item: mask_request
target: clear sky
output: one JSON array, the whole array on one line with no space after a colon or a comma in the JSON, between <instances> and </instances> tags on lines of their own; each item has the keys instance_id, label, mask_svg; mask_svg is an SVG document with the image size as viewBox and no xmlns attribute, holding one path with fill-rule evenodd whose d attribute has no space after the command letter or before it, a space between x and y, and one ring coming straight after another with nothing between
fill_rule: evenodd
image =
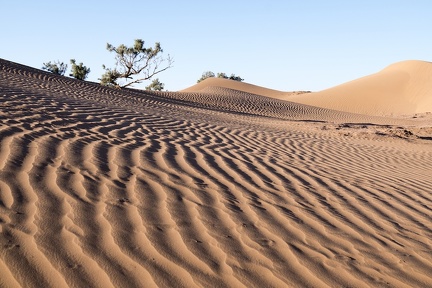
<instances>
[{"instance_id":1,"label":"clear sky","mask_svg":"<svg viewBox=\"0 0 432 288\"><path fill-rule=\"evenodd\" d=\"M365 0L361 1L341 0L278 0L258 1L254 0L182 1L139 1L81 0L69 1L53 0L27 1L17 0L11 1L1 0L1 15L0 58L39 68L45 62L57 60L68 62L72 57L92 69L88 81L97 81L103 72L102 63L109 67L114 67L114 55L106 51L106 43L132 45L135 38L141 38L150 46L159 41L165 53L171 55L175 60L174 67L158 75L160 81L166 84L165 88L172 91L179 90L192 86L204 71L233 73L242 77L246 82L283 91L302 90L319 91L376 72L395 62L406 60L419 60L432 61L432 0Z\"/></svg>"}]
</instances>

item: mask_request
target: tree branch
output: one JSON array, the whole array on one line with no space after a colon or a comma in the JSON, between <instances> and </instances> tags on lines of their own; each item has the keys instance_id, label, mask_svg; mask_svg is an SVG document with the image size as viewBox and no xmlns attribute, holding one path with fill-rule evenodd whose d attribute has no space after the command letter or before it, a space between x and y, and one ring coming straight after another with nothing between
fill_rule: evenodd
<instances>
[{"instance_id":1,"label":"tree branch","mask_svg":"<svg viewBox=\"0 0 432 288\"><path fill-rule=\"evenodd\" d=\"M131 47L127 47L121 43L117 48L107 42L107 50L115 53L116 67L115 69L109 69L104 66L106 71L101 80L102 84L118 86L119 87L128 87L134 84L140 83L151 78L155 75L160 73L172 67L173 60L169 54L166 59L159 54L163 52L159 42L156 42L154 48L147 48L143 47L144 41L140 39L136 39L134 45ZM132 80L120 86L118 80L122 78ZM166 63L167 65L160 69L161 65ZM138 79L134 79L134 75L138 77Z\"/></svg>"}]
</instances>

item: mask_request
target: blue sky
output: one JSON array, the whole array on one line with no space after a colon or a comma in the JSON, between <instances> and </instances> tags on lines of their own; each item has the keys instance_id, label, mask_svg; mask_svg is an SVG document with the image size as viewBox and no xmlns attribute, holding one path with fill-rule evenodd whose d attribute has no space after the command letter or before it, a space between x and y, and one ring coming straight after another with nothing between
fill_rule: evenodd
<instances>
[{"instance_id":1,"label":"blue sky","mask_svg":"<svg viewBox=\"0 0 432 288\"><path fill-rule=\"evenodd\" d=\"M68 62L72 57L92 69L88 81L97 81L103 72L101 65L114 66L114 57L106 49L106 43L131 45L136 38L141 38L150 46L159 41L165 53L171 55L175 62L172 68L160 74L159 79L166 84L166 89L173 91L186 88L194 84L204 71L222 72L239 75L249 83L284 91L301 90L319 91L378 71L390 64L404 60L419 60L432 61L432 16L432 1L369 0L359 1L336 0L318 1L307 0L303 1L280 0L270 1L224 1L108 1L91 0L59 1L2 1L0 58L39 68L45 62L57 60Z\"/></svg>"}]
</instances>

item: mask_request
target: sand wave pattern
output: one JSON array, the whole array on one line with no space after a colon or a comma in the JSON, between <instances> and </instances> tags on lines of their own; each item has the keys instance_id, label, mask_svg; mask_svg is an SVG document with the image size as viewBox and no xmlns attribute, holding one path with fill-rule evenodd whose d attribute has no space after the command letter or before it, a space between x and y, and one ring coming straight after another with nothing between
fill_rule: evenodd
<instances>
[{"instance_id":1,"label":"sand wave pattern","mask_svg":"<svg viewBox=\"0 0 432 288\"><path fill-rule=\"evenodd\" d=\"M430 143L382 136L376 138L346 137L336 132L320 129L323 121L381 122L385 119L344 113L255 96L219 93L148 93L108 89L98 85L56 76L2 60L0 66L0 287L432 287L432 148Z\"/></svg>"}]
</instances>

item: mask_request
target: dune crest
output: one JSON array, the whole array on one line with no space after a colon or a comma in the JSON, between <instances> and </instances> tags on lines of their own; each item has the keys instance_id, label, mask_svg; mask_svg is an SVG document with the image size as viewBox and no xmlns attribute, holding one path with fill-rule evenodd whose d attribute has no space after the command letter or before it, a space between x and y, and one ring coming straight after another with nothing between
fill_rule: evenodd
<instances>
[{"instance_id":1,"label":"dune crest","mask_svg":"<svg viewBox=\"0 0 432 288\"><path fill-rule=\"evenodd\" d=\"M388 115L406 115L418 113L432 112L432 62L410 60L392 64L381 71L377 73L355 80L318 92L300 95L295 95L289 98L289 101L348 112L379 116Z\"/></svg>"},{"instance_id":2,"label":"dune crest","mask_svg":"<svg viewBox=\"0 0 432 288\"><path fill-rule=\"evenodd\" d=\"M398 119L349 113L286 101L224 87L205 92L152 92L112 89L95 84L56 75L0 59L0 287L432 287L432 144L432 125L426 127L423 119Z\"/></svg>"},{"instance_id":3,"label":"dune crest","mask_svg":"<svg viewBox=\"0 0 432 288\"><path fill-rule=\"evenodd\" d=\"M180 91L181 92L213 92L215 87L219 89L223 88L228 89L240 91L252 94L255 94L278 99L283 99L292 94L289 92L285 92L267 88L255 85L248 83L221 78L212 77L204 80L192 86Z\"/></svg>"}]
</instances>

